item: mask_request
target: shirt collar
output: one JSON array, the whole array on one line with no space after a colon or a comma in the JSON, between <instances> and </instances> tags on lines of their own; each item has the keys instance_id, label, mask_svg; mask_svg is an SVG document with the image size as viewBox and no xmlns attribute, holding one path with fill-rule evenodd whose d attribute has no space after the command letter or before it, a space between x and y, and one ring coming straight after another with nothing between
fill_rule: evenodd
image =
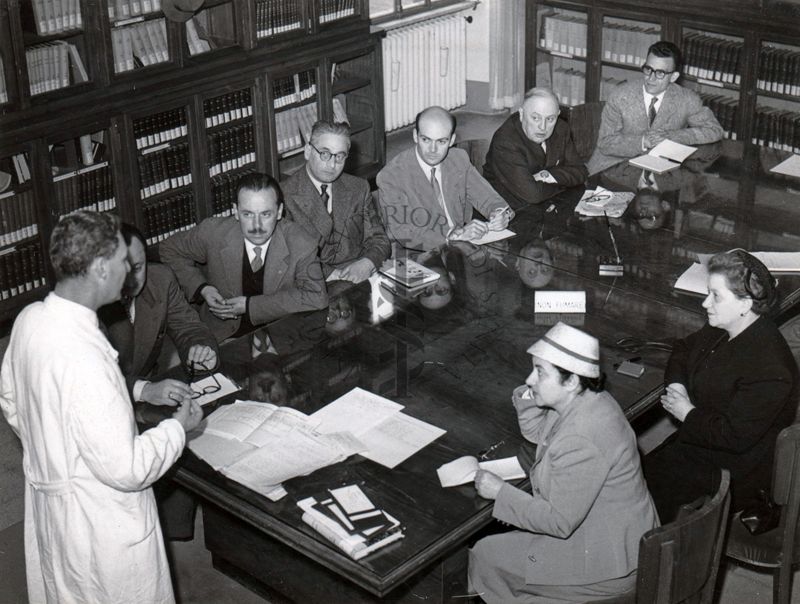
<instances>
[{"instance_id":1,"label":"shirt collar","mask_svg":"<svg viewBox=\"0 0 800 604\"><path fill-rule=\"evenodd\" d=\"M430 180L431 172L432 168L436 168L440 168L441 163L436 166L430 166L423 160L419 154L418 150L415 149L415 155L418 163L424 172L427 180ZM441 170L437 169L437 180L441 180Z\"/></svg>"},{"instance_id":2,"label":"shirt collar","mask_svg":"<svg viewBox=\"0 0 800 604\"><path fill-rule=\"evenodd\" d=\"M256 246L246 238L244 238L245 247L248 257L251 263L255 255L254 249ZM263 262L265 260L267 251L269 246L271 242L272 236L265 244L258 246L262 250L260 255Z\"/></svg>"},{"instance_id":3,"label":"shirt collar","mask_svg":"<svg viewBox=\"0 0 800 604\"><path fill-rule=\"evenodd\" d=\"M76 320L84 321L94 326L99 326L97 314L94 310L66 298L62 297L54 291L47 296L46 302L54 307L59 312L69 313L71 320Z\"/></svg>"},{"instance_id":4,"label":"shirt collar","mask_svg":"<svg viewBox=\"0 0 800 604\"><path fill-rule=\"evenodd\" d=\"M311 182L314 186L319 194L322 195L321 186L323 185L327 185L326 191L330 196L332 193L331 189L333 183L323 183L316 179L311 173L308 168L306 164L306 172Z\"/></svg>"},{"instance_id":5,"label":"shirt collar","mask_svg":"<svg viewBox=\"0 0 800 604\"><path fill-rule=\"evenodd\" d=\"M646 107L649 107L651 100L654 96L657 98L656 106L659 107L661 103L666 92L666 89L658 95L652 95L650 93L649 94L643 84L642 88L644 96L645 104Z\"/></svg>"}]
</instances>

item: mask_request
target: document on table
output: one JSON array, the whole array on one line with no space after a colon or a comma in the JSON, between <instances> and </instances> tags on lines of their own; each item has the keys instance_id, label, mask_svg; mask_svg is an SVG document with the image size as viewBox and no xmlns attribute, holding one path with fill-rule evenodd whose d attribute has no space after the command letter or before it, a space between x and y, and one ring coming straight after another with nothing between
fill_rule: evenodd
<instances>
[{"instance_id":1,"label":"document on table","mask_svg":"<svg viewBox=\"0 0 800 604\"><path fill-rule=\"evenodd\" d=\"M477 246L504 240L515 236L517 234L507 228L499 231L493 231L491 230L487 231L485 235L477 240L470 242Z\"/></svg>"},{"instance_id":2,"label":"document on table","mask_svg":"<svg viewBox=\"0 0 800 604\"><path fill-rule=\"evenodd\" d=\"M494 473L504 480L523 479L526 475L516 456L494 460L478 462L477 458L472 456L463 456L438 468L437 473L442 487L450 487L468 483L474 480L476 472L480 469Z\"/></svg>"},{"instance_id":3,"label":"document on table","mask_svg":"<svg viewBox=\"0 0 800 604\"><path fill-rule=\"evenodd\" d=\"M340 432L347 431L358 437L376 426L403 409L402 405L358 387L356 387L311 415L310 419L318 424L317 430L322 433Z\"/></svg>"},{"instance_id":4,"label":"document on table","mask_svg":"<svg viewBox=\"0 0 800 604\"><path fill-rule=\"evenodd\" d=\"M238 386L227 377L221 373L217 372L212 376L208 376L191 384L192 389L198 392L203 392L205 388L216 387L218 381L221 389L212 393L204 394L195 399L200 406L206 405L227 395L240 390ZM216 378L217 382L213 379Z\"/></svg>"},{"instance_id":5,"label":"document on table","mask_svg":"<svg viewBox=\"0 0 800 604\"><path fill-rule=\"evenodd\" d=\"M446 431L433 425L402 413L398 413L391 416L365 433L360 434L358 438L368 448L361 455L391 469L395 467L445 433Z\"/></svg>"},{"instance_id":6,"label":"document on table","mask_svg":"<svg viewBox=\"0 0 800 604\"><path fill-rule=\"evenodd\" d=\"M629 163L633 165L650 171L659 174L673 169L679 167L682 162L694 152L696 148L665 139L654 147L646 154L630 159Z\"/></svg>"},{"instance_id":7,"label":"document on table","mask_svg":"<svg viewBox=\"0 0 800 604\"><path fill-rule=\"evenodd\" d=\"M774 167L770 169L770 172L796 177L800 177L800 155L794 154Z\"/></svg>"}]
</instances>

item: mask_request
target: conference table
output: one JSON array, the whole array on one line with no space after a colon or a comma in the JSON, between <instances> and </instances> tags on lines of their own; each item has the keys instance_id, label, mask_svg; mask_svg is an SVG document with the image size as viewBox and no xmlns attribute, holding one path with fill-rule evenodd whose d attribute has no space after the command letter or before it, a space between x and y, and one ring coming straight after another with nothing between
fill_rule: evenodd
<instances>
[{"instance_id":1,"label":"conference table","mask_svg":"<svg viewBox=\"0 0 800 604\"><path fill-rule=\"evenodd\" d=\"M527 348L560 320L599 337L606 386L633 424L656 412L671 343L705 324L702 296L675 291L673 282L699 255L739 247L763 251L796 251L800 246L800 180L768 173L787 153L728 141L702 148L679 169L660 175L644 174L625 162L589 179L587 186L634 193L634 199L620 218L582 217L573 211L585 188L565 190L546 203L519 211L510 226L517 236L481 247L457 242L416 259L441 274L438 282L421 293L382 290L378 303L370 285L330 284L331 304L329 310L286 317L267 328L276 353L252 358L249 337L223 344L220 370L243 389L209 406L207 411L236 399L269 401L312 413L357 386L405 405L403 412L447 431L392 470L359 456L283 483L288 494L276 503L218 473L187 450L170 477L201 499L206 543L216 567L274 602L444 602L466 594L466 548L481 534L502 529L492 522L492 502L477 495L472 484L442 489L435 470L444 463L489 449L497 459L515 454L524 446L510 397L513 389L524 382L532 367ZM298 500L356 483L376 505L402 521L405 537L355 562L302 521ZM585 292L585 313L542 312L536 305L537 292ZM793 315L800 292L800 276L780 275L781 320ZM617 373L618 365L631 359L646 368L639 378ZM600 276L599 264L618 261L624 267L621 276ZM514 483L528 489L527 478Z\"/></svg>"}]
</instances>

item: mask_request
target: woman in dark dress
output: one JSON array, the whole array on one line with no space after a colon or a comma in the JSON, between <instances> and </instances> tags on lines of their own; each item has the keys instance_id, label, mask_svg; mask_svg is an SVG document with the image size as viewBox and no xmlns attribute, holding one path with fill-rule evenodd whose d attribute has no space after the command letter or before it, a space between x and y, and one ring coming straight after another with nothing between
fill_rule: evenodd
<instances>
[{"instance_id":1,"label":"woman in dark dress","mask_svg":"<svg viewBox=\"0 0 800 604\"><path fill-rule=\"evenodd\" d=\"M674 519L680 505L715 491L720 468L730 469L732 481L732 513L759 499L759 489L769 490L776 437L781 430L793 422L797 408L798 368L787 343L770 317L776 302L775 281L760 261L742 250L714 255L709 262L708 294L703 303L708 315L708 325L675 344L665 373L666 391L660 400L665 409L682 424L667 442L645 458L645 476L663 524Z\"/></svg>"}]
</instances>

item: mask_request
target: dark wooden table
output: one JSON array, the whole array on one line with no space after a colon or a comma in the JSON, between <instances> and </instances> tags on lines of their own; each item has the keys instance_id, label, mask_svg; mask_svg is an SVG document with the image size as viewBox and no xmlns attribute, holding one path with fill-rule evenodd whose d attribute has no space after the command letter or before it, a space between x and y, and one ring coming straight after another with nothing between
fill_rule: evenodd
<instances>
[{"instance_id":1,"label":"dark wooden table","mask_svg":"<svg viewBox=\"0 0 800 604\"><path fill-rule=\"evenodd\" d=\"M357 385L406 405L404 412L447 430L446 434L392 470L358 456L284 484L289 496L275 503L224 477L187 451L174 477L203 500L206 543L216 566L274 601L288 600L297 602L440 601L465 593L465 548L491 521L492 503L477 496L472 485L442 489L434 472L439 465L502 441L497 458L515 454L522 442L509 394L525 380L532 365L526 349L559 319L573 323L602 340L602 367L608 378L607 387L632 421L657 403L668 353L664 345L699 328L706 322L700 297L676 293L671 285L696 254L740 247L763 250L795 250L800 231L800 212L791 181L764 173L783 156L773 152L754 154L740 144L704 147L694 163L656 179L658 206L665 213L652 220L648 205L633 204L622 218L611 223L626 270L621 277L600 277L599 260L614 253L604 219L580 219L572 211L581 191L566 191L553 201L554 210L521 212L512 225L518 237L490 246L453 245L422 260L441 271L439 308L430 308L432 297L395 300L395 316L375 326L369 320L367 284L333 294L332 306L346 309L344 319L329 321L326 312L288 317L269 327L278 354L250 360L248 338L223 346L223 371L246 388L238 397L289 404L309 414ZM295 501L339 485L358 483L373 501L404 522L406 537L356 563L304 524ZM534 313L535 290L585 290L587 313L558 316ZM612 189L638 191L641 176L620 165L597 177L602 185ZM616 373L615 364L635 357L647 368L639 380ZM786 309L798 298L800 277L780 277Z\"/></svg>"}]
</instances>

